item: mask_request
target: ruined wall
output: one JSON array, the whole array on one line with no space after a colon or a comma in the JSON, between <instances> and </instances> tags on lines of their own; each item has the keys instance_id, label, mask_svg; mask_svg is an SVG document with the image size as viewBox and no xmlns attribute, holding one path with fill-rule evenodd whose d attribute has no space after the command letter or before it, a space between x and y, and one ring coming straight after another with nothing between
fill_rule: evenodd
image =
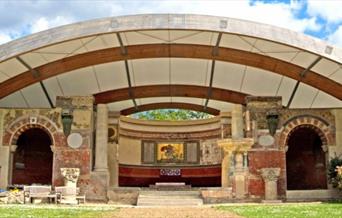
<instances>
[{"instance_id":1,"label":"ruined wall","mask_svg":"<svg viewBox=\"0 0 342 218\"><path fill-rule=\"evenodd\" d=\"M81 135L82 141L80 147L76 148L70 144L63 138L59 138L58 144L56 143L54 151L54 163L53 172L54 170L53 184L57 186L64 184L63 177L60 172L60 168L80 168L80 176L77 185L81 187L82 191L87 192L90 181L90 175L92 168L93 130L94 132L93 121L93 97L57 97L56 106L60 108L63 112L67 111L73 115L73 120L71 128L71 134L74 133Z\"/></svg>"},{"instance_id":2,"label":"ruined wall","mask_svg":"<svg viewBox=\"0 0 342 218\"><path fill-rule=\"evenodd\" d=\"M63 143L64 138L60 117L60 109L56 108L57 109L1 109L0 112L1 127L0 136L1 144L0 148L1 152L0 155L1 175L0 173L1 180L0 184L2 188L6 188L11 182L12 168L12 156L16 149L17 140L21 133L31 128L40 128L47 132L50 137L53 144L51 147L52 151L55 144Z\"/></svg>"},{"instance_id":3,"label":"ruined wall","mask_svg":"<svg viewBox=\"0 0 342 218\"><path fill-rule=\"evenodd\" d=\"M219 147L217 143L217 139L206 139L208 140L204 140L200 141L200 164L203 165L210 165L221 164L222 158L222 151L220 147Z\"/></svg>"},{"instance_id":4,"label":"ruined wall","mask_svg":"<svg viewBox=\"0 0 342 218\"><path fill-rule=\"evenodd\" d=\"M336 142L335 132L336 134L335 117L336 112L328 109L283 109L280 97L248 97L246 110L250 118L246 123L246 135L253 137L256 142L248 153L249 167L249 182L248 180L249 193L252 198L264 198L265 191L264 182L260 174L261 168L271 168L273 167L280 168L280 175L277 182L278 188L278 197L283 200L286 196L286 152L288 148L287 142L292 130L299 126L306 125L311 126L316 129L323 143L322 150L327 154L329 146L335 146ZM279 114L278 120L279 120L275 134L272 136L270 134L266 117L271 113ZM328 154L326 161L328 165Z\"/></svg>"}]
</instances>

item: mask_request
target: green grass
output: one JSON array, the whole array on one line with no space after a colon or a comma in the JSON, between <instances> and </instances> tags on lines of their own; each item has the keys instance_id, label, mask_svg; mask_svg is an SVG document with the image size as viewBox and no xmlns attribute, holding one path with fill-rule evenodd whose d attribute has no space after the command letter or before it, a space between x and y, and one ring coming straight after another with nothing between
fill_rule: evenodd
<instances>
[{"instance_id":1,"label":"green grass","mask_svg":"<svg viewBox=\"0 0 342 218\"><path fill-rule=\"evenodd\" d=\"M65 206L35 205L0 205L0 217L3 218L53 218L89 218L97 218L106 217L106 215L116 210L116 209L112 207L86 206Z\"/></svg>"},{"instance_id":2,"label":"green grass","mask_svg":"<svg viewBox=\"0 0 342 218\"><path fill-rule=\"evenodd\" d=\"M308 217L313 218L337 218L342 217L342 203L300 203L296 204L291 204L267 205L238 205L220 206L216 207L216 209L229 211L248 218L304 218Z\"/></svg>"}]
</instances>

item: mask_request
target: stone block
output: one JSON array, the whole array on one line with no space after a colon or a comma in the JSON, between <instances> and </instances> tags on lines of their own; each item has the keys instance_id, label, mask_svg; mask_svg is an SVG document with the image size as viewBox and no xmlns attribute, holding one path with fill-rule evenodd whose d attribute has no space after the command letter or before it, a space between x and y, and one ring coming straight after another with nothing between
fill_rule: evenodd
<instances>
[{"instance_id":1,"label":"stone block","mask_svg":"<svg viewBox=\"0 0 342 218\"><path fill-rule=\"evenodd\" d=\"M96 172L91 172L90 177L90 181L86 191L86 198L90 200L97 201L101 201L106 202L108 201L107 194L108 187L109 181L109 175L108 171L94 171Z\"/></svg>"},{"instance_id":2,"label":"stone block","mask_svg":"<svg viewBox=\"0 0 342 218\"><path fill-rule=\"evenodd\" d=\"M107 193L107 197L109 201L109 203L121 204L136 205L140 190L140 188L130 188L127 187L123 188L113 188L109 189Z\"/></svg>"},{"instance_id":3,"label":"stone block","mask_svg":"<svg viewBox=\"0 0 342 218\"><path fill-rule=\"evenodd\" d=\"M232 192L232 188L204 188L200 190L201 196L203 198L203 202L206 203L220 203L231 202L233 199Z\"/></svg>"}]
</instances>

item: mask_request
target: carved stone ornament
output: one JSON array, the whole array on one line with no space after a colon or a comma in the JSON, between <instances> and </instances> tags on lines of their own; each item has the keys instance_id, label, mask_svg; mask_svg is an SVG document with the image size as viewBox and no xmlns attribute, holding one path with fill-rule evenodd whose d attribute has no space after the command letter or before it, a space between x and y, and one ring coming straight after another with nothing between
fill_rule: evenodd
<instances>
[{"instance_id":1,"label":"carved stone ornament","mask_svg":"<svg viewBox=\"0 0 342 218\"><path fill-rule=\"evenodd\" d=\"M262 178L266 181L277 181L279 177L280 173L280 168L263 168L260 170Z\"/></svg>"},{"instance_id":2,"label":"carved stone ornament","mask_svg":"<svg viewBox=\"0 0 342 218\"><path fill-rule=\"evenodd\" d=\"M80 173L80 169L78 168L60 168L62 176L63 174L65 186L76 186L78 178L79 178Z\"/></svg>"}]
</instances>

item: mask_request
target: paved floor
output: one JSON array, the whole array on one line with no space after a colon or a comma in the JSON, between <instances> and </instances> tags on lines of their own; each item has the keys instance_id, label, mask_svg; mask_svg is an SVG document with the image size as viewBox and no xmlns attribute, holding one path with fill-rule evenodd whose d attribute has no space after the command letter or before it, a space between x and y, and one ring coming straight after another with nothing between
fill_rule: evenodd
<instances>
[{"instance_id":1,"label":"paved floor","mask_svg":"<svg viewBox=\"0 0 342 218\"><path fill-rule=\"evenodd\" d=\"M242 217L229 212L220 211L210 207L205 207L200 207L134 207L130 208L126 207L119 208L117 212L111 214L110 218L237 218Z\"/></svg>"}]
</instances>

